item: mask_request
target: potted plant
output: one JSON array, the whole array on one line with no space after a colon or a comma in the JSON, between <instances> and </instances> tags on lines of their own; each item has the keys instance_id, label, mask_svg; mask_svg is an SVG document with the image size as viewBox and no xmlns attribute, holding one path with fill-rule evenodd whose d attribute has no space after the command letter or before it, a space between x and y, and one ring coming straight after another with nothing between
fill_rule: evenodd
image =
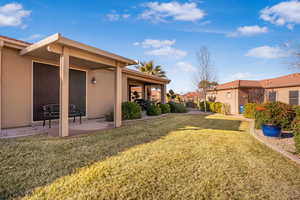
<instances>
[{"instance_id":1,"label":"potted plant","mask_svg":"<svg viewBox=\"0 0 300 200\"><path fill-rule=\"evenodd\" d=\"M264 135L272 137L276 137L280 136L281 132L281 128L286 130L290 129L291 122L293 118L293 113L290 105L284 103L278 102L272 102L270 103L265 104L262 106L258 106L256 109L257 112L256 117L261 118L256 121L260 121L260 124Z\"/></svg>"},{"instance_id":2,"label":"potted plant","mask_svg":"<svg viewBox=\"0 0 300 200\"><path fill-rule=\"evenodd\" d=\"M260 105L256 107L256 120L259 124L261 129L262 129L264 135L266 136L273 137L277 137L280 135L281 131L280 122L278 122L277 117L275 117L271 111L270 106L269 104L265 105Z\"/></svg>"},{"instance_id":3,"label":"potted plant","mask_svg":"<svg viewBox=\"0 0 300 200\"><path fill-rule=\"evenodd\" d=\"M267 114L263 124L262 123L261 128L263 132L263 133L265 136L274 137L279 137L281 133L281 128L280 124L275 120L277 119L271 118L273 117Z\"/></svg>"}]
</instances>

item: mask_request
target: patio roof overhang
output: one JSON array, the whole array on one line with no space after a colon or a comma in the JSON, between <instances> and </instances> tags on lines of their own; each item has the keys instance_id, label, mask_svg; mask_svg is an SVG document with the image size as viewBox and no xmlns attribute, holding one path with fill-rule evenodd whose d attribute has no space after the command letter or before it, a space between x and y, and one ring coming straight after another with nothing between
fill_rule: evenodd
<instances>
[{"instance_id":1,"label":"patio roof overhang","mask_svg":"<svg viewBox=\"0 0 300 200\"><path fill-rule=\"evenodd\" d=\"M25 55L40 59L51 60L59 61L60 56L63 52L63 48L67 47L69 51L70 61L70 65L86 67L92 69L106 68L123 67L130 65L138 64L133 60L99 49L76 41L63 37L58 33L57 33L42 40L36 43L30 45L20 51L20 55Z\"/></svg>"},{"instance_id":2,"label":"patio roof overhang","mask_svg":"<svg viewBox=\"0 0 300 200\"><path fill-rule=\"evenodd\" d=\"M152 75L149 75L138 71L125 68L124 67L123 71L127 76L127 77L131 79L136 80L143 82L145 82L151 84L156 84L163 85L167 84L171 82L169 79L156 76Z\"/></svg>"},{"instance_id":3,"label":"patio roof overhang","mask_svg":"<svg viewBox=\"0 0 300 200\"><path fill-rule=\"evenodd\" d=\"M38 42L30 45L20 51L20 56L29 56L33 58L49 60L59 61L60 65L60 92L59 99L60 97L59 135L62 136L69 136L69 126L68 122L69 112L69 70L71 65L85 67L92 69L107 68L113 68L115 72L115 93L114 118L115 127L120 127L122 123L122 112L121 108L122 100L122 70L125 66L137 64L135 61L100 49L63 37L57 33Z\"/></svg>"}]
</instances>

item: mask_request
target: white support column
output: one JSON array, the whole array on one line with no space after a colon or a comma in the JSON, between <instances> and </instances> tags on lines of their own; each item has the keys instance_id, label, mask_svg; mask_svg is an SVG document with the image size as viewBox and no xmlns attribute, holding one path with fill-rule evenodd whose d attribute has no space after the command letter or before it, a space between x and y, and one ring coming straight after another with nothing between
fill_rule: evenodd
<instances>
[{"instance_id":1,"label":"white support column","mask_svg":"<svg viewBox=\"0 0 300 200\"><path fill-rule=\"evenodd\" d=\"M67 47L63 47L63 50L61 55L60 56L60 109L59 128L59 136L64 137L69 135L69 125L68 121L69 103L69 50Z\"/></svg>"},{"instance_id":2,"label":"white support column","mask_svg":"<svg viewBox=\"0 0 300 200\"><path fill-rule=\"evenodd\" d=\"M115 70L115 100L114 115L114 119L115 127L120 127L122 123L122 68L118 65Z\"/></svg>"},{"instance_id":3,"label":"white support column","mask_svg":"<svg viewBox=\"0 0 300 200\"><path fill-rule=\"evenodd\" d=\"M0 41L0 133L1 135L2 125L2 51L4 44L4 42L2 41Z\"/></svg>"},{"instance_id":4,"label":"white support column","mask_svg":"<svg viewBox=\"0 0 300 200\"><path fill-rule=\"evenodd\" d=\"M166 85L162 84L164 85L161 85L161 103L164 104L166 103Z\"/></svg>"}]
</instances>

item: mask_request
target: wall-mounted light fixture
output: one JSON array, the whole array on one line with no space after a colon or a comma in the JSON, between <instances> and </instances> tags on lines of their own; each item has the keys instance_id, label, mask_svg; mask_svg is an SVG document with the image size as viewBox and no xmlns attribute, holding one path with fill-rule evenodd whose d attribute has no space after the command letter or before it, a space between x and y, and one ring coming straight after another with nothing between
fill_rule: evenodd
<instances>
[{"instance_id":1,"label":"wall-mounted light fixture","mask_svg":"<svg viewBox=\"0 0 300 200\"><path fill-rule=\"evenodd\" d=\"M96 84L97 82L95 77L94 76L91 80L91 82L92 84Z\"/></svg>"}]
</instances>

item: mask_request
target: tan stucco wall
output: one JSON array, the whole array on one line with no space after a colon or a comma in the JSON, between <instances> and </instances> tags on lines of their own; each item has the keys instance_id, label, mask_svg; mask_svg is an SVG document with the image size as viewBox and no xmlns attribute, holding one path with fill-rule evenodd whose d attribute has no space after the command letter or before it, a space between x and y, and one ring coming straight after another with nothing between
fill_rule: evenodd
<instances>
[{"instance_id":1,"label":"tan stucco wall","mask_svg":"<svg viewBox=\"0 0 300 200\"><path fill-rule=\"evenodd\" d=\"M238 89L232 89L228 90L222 90L212 93L216 93L216 102L220 102L225 104L229 104L230 106L230 110L231 114L238 114L239 110L238 109L239 102L238 95L239 92Z\"/></svg>"},{"instance_id":2,"label":"tan stucco wall","mask_svg":"<svg viewBox=\"0 0 300 200\"><path fill-rule=\"evenodd\" d=\"M7 48L3 48L2 77L2 128L21 126L29 125L31 121L31 97L32 99L31 90L31 85L32 63L30 58L26 57L19 56L18 51Z\"/></svg>"},{"instance_id":3,"label":"tan stucco wall","mask_svg":"<svg viewBox=\"0 0 300 200\"><path fill-rule=\"evenodd\" d=\"M289 87L287 88L282 88L266 89L265 92L266 90L265 95L265 101L269 100L268 99L268 98L267 94L271 91L276 91L276 100L281 102L286 103L288 104L289 102L289 91L291 91L298 90L300 94L300 87Z\"/></svg>"},{"instance_id":4,"label":"tan stucco wall","mask_svg":"<svg viewBox=\"0 0 300 200\"><path fill-rule=\"evenodd\" d=\"M88 107L87 105L88 118L95 118L103 116L107 113L113 110L114 101L115 93L114 95L115 81L115 76L114 72L106 70L97 70L93 71L89 71L88 76L88 87L87 91L88 99ZM91 84L90 81L94 76L96 80L96 84Z\"/></svg>"}]
</instances>

